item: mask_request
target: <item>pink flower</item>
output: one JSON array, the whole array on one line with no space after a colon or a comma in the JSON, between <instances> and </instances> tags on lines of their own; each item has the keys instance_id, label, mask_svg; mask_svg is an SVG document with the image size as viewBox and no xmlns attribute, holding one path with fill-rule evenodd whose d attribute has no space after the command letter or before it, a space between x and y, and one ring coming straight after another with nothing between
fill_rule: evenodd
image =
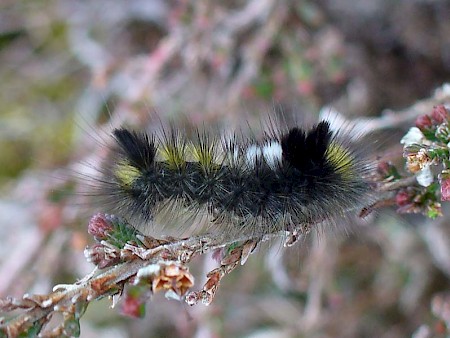
<instances>
[{"instance_id":1,"label":"pink flower","mask_svg":"<svg viewBox=\"0 0 450 338\"><path fill-rule=\"evenodd\" d=\"M450 178L445 179L441 180L441 200L444 201L449 201L450 199Z\"/></svg>"}]
</instances>

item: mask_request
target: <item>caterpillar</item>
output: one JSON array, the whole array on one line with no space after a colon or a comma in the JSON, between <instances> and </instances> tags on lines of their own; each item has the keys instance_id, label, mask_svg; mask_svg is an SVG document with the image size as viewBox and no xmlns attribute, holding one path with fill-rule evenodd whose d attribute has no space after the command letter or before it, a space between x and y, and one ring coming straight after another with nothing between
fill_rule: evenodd
<instances>
[{"instance_id":1,"label":"caterpillar","mask_svg":"<svg viewBox=\"0 0 450 338\"><path fill-rule=\"evenodd\" d=\"M277 231L289 231L300 228L306 232L315 224L330 221L356 213L369 203L371 196L370 184L367 177L372 166L352 139L330 129L330 123L324 120L309 129L298 127L277 131L273 130L260 139L254 136L240 137L236 134L228 138L211 135L205 131L196 130L191 137L187 137L174 127L157 135L122 127L113 130L112 135L114 144L108 157L101 166L95 191L96 203L108 212L125 217L137 229L146 233L148 229L171 226L192 231L203 229L227 236L251 235L260 236Z\"/></svg>"}]
</instances>

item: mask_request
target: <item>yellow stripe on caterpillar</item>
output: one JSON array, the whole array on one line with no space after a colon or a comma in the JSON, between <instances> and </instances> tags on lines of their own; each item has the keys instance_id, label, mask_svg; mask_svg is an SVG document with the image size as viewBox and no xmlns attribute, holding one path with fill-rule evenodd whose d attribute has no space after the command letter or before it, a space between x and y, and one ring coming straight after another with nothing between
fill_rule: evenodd
<instances>
[{"instance_id":1,"label":"yellow stripe on caterpillar","mask_svg":"<svg viewBox=\"0 0 450 338\"><path fill-rule=\"evenodd\" d=\"M122 186L127 188L131 187L134 181L141 176L141 173L138 168L135 167L125 160L123 160L116 164L115 173L114 171L115 176L119 181Z\"/></svg>"},{"instance_id":2,"label":"yellow stripe on caterpillar","mask_svg":"<svg viewBox=\"0 0 450 338\"><path fill-rule=\"evenodd\" d=\"M199 142L201 143L193 143L189 144L189 148L191 156L193 161L198 163L203 170L207 173L213 172L215 170L219 169L221 161L220 162L217 146L213 141L209 144Z\"/></svg>"},{"instance_id":3,"label":"yellow stripe on caterpillar","mask_svg":"<svg viewBox=\"0 0 450 338\"><path fill-rule=\"evenodd\" d=\"M179 142L174 142L174 144L170 143L164 144L158 149L158 157L161 161L165 162L170 169L175 169L179 170L184 168L186 163L186 146L183 144L175 144Z\"/></svg>"},{"instance_id":4,"label":"yellow stripe on caterpillar","mask_svg":"<svg viewBox=\"0 0 450 338\"><path fill-rule=\"evenodd\" d=\"M353 166L354 159L348 150L341 145L335 142L331 142L328 147L325 155L327 159L334 167L336 171L346 179L350 178L354 175Z\"/></svg>"}]
</instances>

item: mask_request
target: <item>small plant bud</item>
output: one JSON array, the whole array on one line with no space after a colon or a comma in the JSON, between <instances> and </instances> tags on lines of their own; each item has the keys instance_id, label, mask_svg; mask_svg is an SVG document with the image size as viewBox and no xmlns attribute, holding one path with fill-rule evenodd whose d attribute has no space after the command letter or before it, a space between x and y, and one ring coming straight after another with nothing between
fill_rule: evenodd
<instances>
[{"instance_id":1,"label":"small plant bud","mask_svg":"<svg viewBox=\"0 0 450 338\"><path fill-rule=\"evenodd\" d=\"M121 311L121 313L127 316L135 318L143 318L145 315L145 304L139 297L135 297L134 295L127 294L122 304Z\"/></svg>"},{"instance_id":2,"label":"small plant bud","mask_svg":"<svg viewBox=\"0 0 450 338\"><path fill-rule=\"evenodd\" d=\"M96 240L100 241L108 238L108 234L113 230L113 228L111 224L105 217L106 216L100 213L99 213L95 215L94 215L89 222L88 227L88 233L93 236Z\"/></svg>"},{"instance_id":3,"label":"small plant bud","mask_svg":"<svg viewBox=\"0 0 450 338\"><path fill-rule=\"evenodd\" d=\"M449 201L450 199L450 179L446 179L441 181L441 200L444 201Z\"/></svg>"},{"instance_id":4,"label":"small plant bud","mask_svg":"<svg viewBox=\"0 0 450 338\"><path fill-rule=\"evenodd\" d=\"M409 193L405 190L402 190L398 192L395 198L396 204L401 207L407 205L411 203L411 197Z\"/></svg>"},{"instance_id":5,"label":"small plant bud","mask_svg":"<svg viewBox=\"0 0 450 338\"><path fill-rule=\"evenodd\" d=\"M448 112L444 105L438 105L433 108L431 115L432 119L438 123L442 123L448 120Z\"/></svg>"},{"instance_id":6,"label":"small plant bud","mask_svg":"<svg viewBox=\"0 0 450 338\"><path fill-rule=\"evenodd\" d=\"M439 180L441 189L441 200L444 201L449 201L450 199L450 170L445 168L439 176Z\"/></svg>"},{"instance_id":7,"label":"small plant bud","mask_svg":"<svg viewBox=\"0 0 450 338\"><path fill-rule=\"evenodd\" d=\"M427 115L421 115L418 117L417 118L415 123L417 128L418 128L422 131L431 127L432 127L432 122L431 118Z\"/></svg>"},{"instance_id":8,"label":"small plant bud","mask_svg":"<svg viewBox=\"0 0 450 338\"><path fill-rule=\"evenodd\" d=\"M378 164L377 168L377 172L380 177L384 180L388 181L392 181L400 178L401 177L397 169L392 163L383 161Z\"/></svg>"}]
</instances>

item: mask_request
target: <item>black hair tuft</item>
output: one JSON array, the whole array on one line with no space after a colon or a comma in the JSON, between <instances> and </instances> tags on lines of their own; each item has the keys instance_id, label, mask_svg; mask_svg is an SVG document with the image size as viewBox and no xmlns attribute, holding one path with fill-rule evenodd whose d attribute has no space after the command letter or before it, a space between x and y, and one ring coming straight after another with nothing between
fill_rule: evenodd
<instances>
[{"instance_id":1,"label":"black hair tuft","mask_svg":"<svg viewBox=\"0 0 450 338\"><path fill-rule=\"evenodd\" d=\"M120 148L125 154L127 158L133 166L144 172L150 170L154 163L156 152L156 148L153 140L145 133L138 133L134 131L130 131L124 128L113 130L113 134Z\"/></svg>"}]
</instances>

